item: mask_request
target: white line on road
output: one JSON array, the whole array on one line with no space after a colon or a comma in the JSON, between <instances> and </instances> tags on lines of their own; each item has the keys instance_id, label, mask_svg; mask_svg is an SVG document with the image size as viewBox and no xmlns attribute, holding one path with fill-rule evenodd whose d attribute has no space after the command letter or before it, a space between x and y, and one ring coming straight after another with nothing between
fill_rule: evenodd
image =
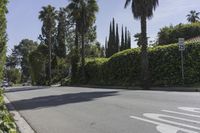
<instances>
[{"instance_id":1,"label":"white line on road","mask_svg":"<svg viewBox=\"0 0 200 133\"><path fill-rule=\"evenodd\" d=\"M195 115L186 113L179 112L167 110L161 110L164 112L170 113L183 115L188 116L199 118L200 118L200 116L199 115Z\"/></svg>"},{"instance_id":2,"label":"white line on road","mask_svg":"<svg viewBox=\"0 0 200 133\"><path fill-rule=\"evenodd\" d=\"M199 133L197 132L186 129L178 127L173 126L171 125L165 124L158 122L142 118L135 116L130 116L130 118L136 119L142 121L143 121L157 125L156 129L161 133L178 133L176 132L181 131L187 133Z\"/></svg>"},{"instance_id":3,"label":"white line on road","mask_svg":"<svg viewBox=\"0 0 200 133\"><path fill-rule=\"evenodd\" d=\"M146 113L142 115L146 117L147 117L147 118L159 121L174 125L176 125L189 128L193 129L200 130L200 128L198 127L193 126L186 124L181 123L172 121L171 120L167 120L161 117L173 118L174 117L160 114L149 113ZM191 120L189 120L189 121L193 121ZM187 120L188 122L188 118Z\"/></svg>"},{"instance_id":4,"label":"white line on road","mask_svg":"<svg viewBox=\"0 0 200 133\"><path fill-rule=\"evenodd\" d=\"M178 109L182 110L196 113L200 113L200 108L196 108L188 107L179 107Z\"/></svg>"}]
</instances>

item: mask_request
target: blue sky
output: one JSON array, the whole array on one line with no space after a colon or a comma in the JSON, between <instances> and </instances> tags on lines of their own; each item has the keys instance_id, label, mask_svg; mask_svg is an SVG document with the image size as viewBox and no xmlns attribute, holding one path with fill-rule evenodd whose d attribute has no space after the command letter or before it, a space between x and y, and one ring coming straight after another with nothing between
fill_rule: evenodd
<instances>
[{"instance_id":1,"label":"blue sky","mask_svg":"<svg viewBox=\"0 0 200 133\"><path fill-rule=\"evenodd\" d=\"M41 9L41 7L50 4L54 6L58 9L67 5L68 0L11 0L8 6L9 12L7 15L8 25L7 31L8 33L8 48L11 49L15 45L19 43L22 39L26 38L31 39L37 41L38 36L41 30L41 23L38 19L38 13ZM148 37L155 38L157 33L161 27L172 24L187 23L186 16L190 10L195 10L200 11L200 0L159 0L159 6L156 10L152 19L148 21ZM108 34L109 30L109 24L113 17L115 18L119 25L123 25L128 27L131 32L132 36L136 33L140 32L140 23L138 20L134 20L132 16L131 10L130 8L126 9L122 8L124 7L125 0L98 0L100 10L97 15L97 19L96 23L97 27L97 40L104 44L105 38ZM133 41L132 47L137 47ZM131 39L134 40L134 38Z\"/></svg>"}]
</instances>

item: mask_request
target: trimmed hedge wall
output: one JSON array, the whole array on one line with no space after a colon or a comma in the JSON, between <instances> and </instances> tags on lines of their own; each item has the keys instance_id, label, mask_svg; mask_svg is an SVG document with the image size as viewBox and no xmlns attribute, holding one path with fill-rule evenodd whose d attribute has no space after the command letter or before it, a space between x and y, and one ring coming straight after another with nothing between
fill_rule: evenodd
<instances>
[{"instance_id":1,"label":"trimmed hedge wall","mask_svg":"<svg viewBox=\"0 0 200 133\"><path fill-rule=\"evenodd\" d=\"M86 83L94 85L110 85L131 86L135 86L140 85L140 72L141 68L140 63L140 48L131 49L120 52L107 59L103 58L88 62L85 67L86 73ZM176 43L171 45L161 46L150 48L148 49L149 55L150 68L150 73L152 85L156 86L169 85L167 86L182 85L181 70L181 56ZM200 42L196 43L190 43L186 44L186 49L184 52L184 58L185 80L185 84L192 84L200 82Z\"/></svg>"}]
</instances>

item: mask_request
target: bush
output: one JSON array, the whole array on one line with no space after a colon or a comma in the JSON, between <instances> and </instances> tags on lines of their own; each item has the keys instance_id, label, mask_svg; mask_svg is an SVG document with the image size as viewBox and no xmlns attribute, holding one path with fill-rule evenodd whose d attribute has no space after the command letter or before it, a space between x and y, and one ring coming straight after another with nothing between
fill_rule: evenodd
<instances>
[{"instance_id":1,"label":"bush","mask_svg":"<svg viewBox=\"0 0 200 133\"><path fill-rule=\"evenodd\" d=\"M11 68L6 70L6 75L10 83L11 82L13 83L16 84L20 83L21 77L21 73L19 69L15 68Z\"/></svg>"},{"instance_id":2,"label":"bush","mask_svg":"<svg viewBox=\"0 0 200 133\"><path fill-rule=\"evenodd\" d=\"M3 92L0 88L0 121L1 119L0 124L0 133L17 133L17 128L14 122L14 120L7 110L7 109L4 102L3 97Z\"/></svg>"},{"instance_id":3,"label":"bush","mask_svg":"<svg viewBox=\"0 0 200 133\"><path fill-rule=\"evenodd\" d=\"M120 52L107 59L95 59L94 61L90 61L85 65L86 75L87 84L102 85L110 85L131 86L140 85L140 72L141 68L140 61L140 51L137 47L136 49L131 49ZM182 85L181 70L181 59L180 52L176 43L171 45L163 46L158 46L153 48L149 48L148 52L149 52L150 72L151 80L153 85L157 86L164 85ZM200 82L200 42L198 43L190 43L186 44L186 51L185 49L184 54L185 62L184 60L185 78L185 84L191 84Z\"/></svg>"},{"instance_id":4,"label":"bush","mask_svg":"<svg viewBox=\"0 0 200 133\"><path fill-rule=\"evenodd\" d=\"M44 51L47 51L45 45L40 45L37 50L34 51L30 53L29 58L31 69L31 74L32 84L35 85L45 85L46 83L46 66L45 66L47 62L47 58Z\"/></svg>"},{"instance_id":5,"label":"bush","mask_svg":"<svg viewBox=\"0 0 200 133\"><path fill-rule=\"evenodd\" d=\"M176 43L178 42L178 38L185 38L186 40L196 37L200 35L200 22L196 22L198 23L186 24L180 24L175 26L171 26L162 28L158 34L158 39L159 45L167 45L172 43Z\"/></svg>"}]
</instances>

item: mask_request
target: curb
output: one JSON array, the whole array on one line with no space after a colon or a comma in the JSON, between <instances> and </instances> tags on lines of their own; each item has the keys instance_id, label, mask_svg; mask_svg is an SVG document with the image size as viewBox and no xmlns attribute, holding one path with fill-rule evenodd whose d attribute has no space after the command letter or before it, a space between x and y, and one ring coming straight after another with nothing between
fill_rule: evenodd
<instances>
[{"instance_id":1,"label":"curb","mask_svg":"<svg viewBox=\"0 0 200 133\"><path fill-rule=\"evenodd\" d=\"M16 110L12 104L4 94L4 100L7 105L7 107L10 113L13 117L20 133L36 133L28 123ZM10 111L11 110L13 111Z\"/></svg>"}]
</instances>

